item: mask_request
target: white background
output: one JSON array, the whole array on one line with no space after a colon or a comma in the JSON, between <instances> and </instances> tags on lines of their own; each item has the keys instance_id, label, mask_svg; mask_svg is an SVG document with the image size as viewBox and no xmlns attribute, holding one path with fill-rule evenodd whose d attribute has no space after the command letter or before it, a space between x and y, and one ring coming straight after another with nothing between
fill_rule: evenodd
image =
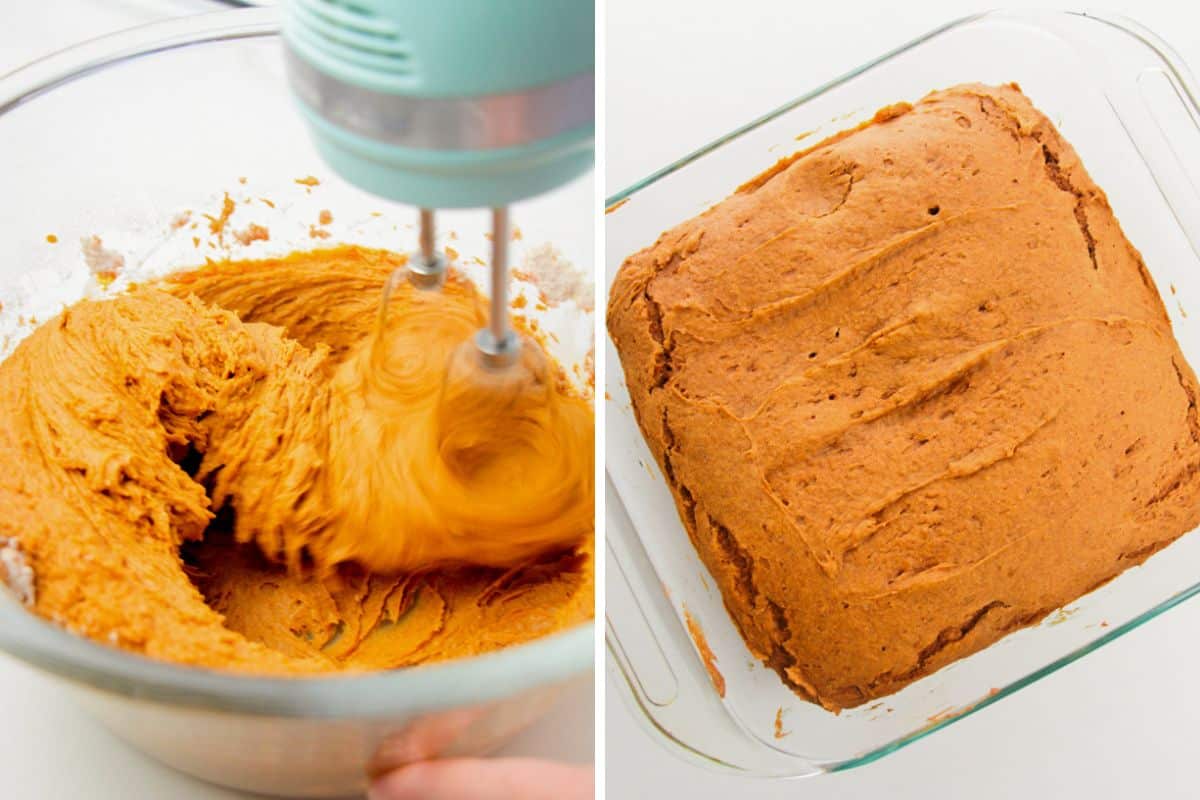
<instances>
[{"instance_id":1,"label":"white background","mask_svg":"<svg viewBox=\"0 0 1200 800\"><path fill-rule=\"evenodd\" d=\"M1194 679L1200 658L1200 601L1192 601L1015 696L875 764L853 772L801 782L771 783L726 778L680 761L655 744L623 706L612 683L607 686L607 782L609 798L709 797L738 798L974 798L1193 798L1200 792L1194 764L1200 757L1200 684ZM600 0L608 5L607 189L610 193L790 98L934 26L976 9L952 2L886 2L850 0L835 4L753 0ZM0 656L0 798L240 798L178 777L112 740L31 670ZM217 7L202 0L41 0L5 5L0 33L0 72L55 48L137 22ZM590 749L590 690L581 685L550 720L514 744L511 750L585 759ZM1104 6L1130 15L1168 39L1196 71L1200 69L1200 15L1193 0L1149 0L1135 4Z\"/></svg>"},{"instance_id":2,"label":"white background","mask_svg":"<svg viewBox=\"0 0 1200 800\"><path fill-rule=\"evenodd\" d=\"M0 800L226 800L249 796L209 786L172 772L117 741L59 692L48 679L9 657L0 654ZM161 18L226 9L222 4L201 0L0 0L0 75L44 54L95 36ZM594 747L593 684L590 674L575 682L548 717L507 745L501 754L544 757L590 763Z\"/></svg>"},{"instance_id":3,"label":"white background","mask_svg":"<svg viewBox=\"0 0 1200 800\"><path fill-rule=\"evenodd\" d=\"M606 781L608 798L796 798L800 800L992 798L1194 798L1200 796L1200 776L1194 766L1200 758L1200 684L1195 678L1200 657L1200 602L1193 600L1016 695L876 763L850 772L800 781L773 782L729 777L686 763L656 744L622 702L619 687L610 679L606 686ZM811 3L763 0L607 0L606 175L608 196L739 125L932 28L982 8L954 2L854 0ZM1169 41L1195 70L1200 69L1200 6L1193 0L1145 0L1091 8L1129 15Z\"/></svg>"}]
</instances>

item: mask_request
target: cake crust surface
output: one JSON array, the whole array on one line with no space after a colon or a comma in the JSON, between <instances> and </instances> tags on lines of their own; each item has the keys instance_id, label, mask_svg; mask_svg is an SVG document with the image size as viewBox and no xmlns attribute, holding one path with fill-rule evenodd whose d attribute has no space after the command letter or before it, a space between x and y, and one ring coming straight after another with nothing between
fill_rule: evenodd
<instances>
[{"instance_id":1,"label":"cake crust surface","mask_svg":"<svg viewBox=\"0 0 1200 800\"><path fill-rule=\"evenodd\" d=\"M673 493L681 520L751 651L801 696L836 711L884 696L1047 615L1137 564L1200 523L1200 428L1196 378L1180 351L1153 280L1075 152L1016 86L962 85L881 110L872 121L794 155L624 261L611 290L607 317L639 425Z\"/></svg>"}]
</instances>

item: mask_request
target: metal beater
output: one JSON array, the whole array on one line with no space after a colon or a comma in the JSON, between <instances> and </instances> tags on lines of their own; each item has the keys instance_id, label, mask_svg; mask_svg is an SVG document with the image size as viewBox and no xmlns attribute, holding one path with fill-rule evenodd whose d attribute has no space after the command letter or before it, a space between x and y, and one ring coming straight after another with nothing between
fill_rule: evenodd
<instances>
[{"instance_id":1,"label":"metal beater","mask_svg":"<svg viewBox=\"0 0 1200 800\"><path fill-rule=\"evenodd\" d=\"M474 337L483 365L497 369L516 362L520 347L509 320L509 204L563 184L591 167L594 132L594 3L589 0L457 0L435 4L424 0L292 0L286 6L284 37L290 84L319 151L338 175L371 193L420 207L419 249L409 260L407 278L416 286L435 289L445 280L446 260L435 249L435 215L438 208L491 208L492 226L489 324Z\"/></svg>"}]
</instances>

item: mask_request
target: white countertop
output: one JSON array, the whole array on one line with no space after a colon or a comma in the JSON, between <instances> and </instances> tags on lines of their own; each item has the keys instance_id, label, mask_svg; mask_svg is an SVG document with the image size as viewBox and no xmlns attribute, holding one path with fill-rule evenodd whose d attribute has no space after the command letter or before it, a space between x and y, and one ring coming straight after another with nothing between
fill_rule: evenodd
<instances>
[{"instance_id":1,"label":"white countertop","mask_svg":"<svg viewBox=\"0 0 1200 800\"><path fill-rule=\"evenodd\" d=\"M57 690L49 679L10 657L0 655L0 796L6 800L129 800L133 798L170 798L174 800L224 800L249 796L203 784L159 765L114 738ZM205 0L42 0L5 5L0 33L0 75L42 55L109 32L171 16L224 10L226 6ZM591 762L594 748L593 681L590 674L573 683L550 715L508 744L499 755L541 757L584 763Z\"/></svg>"},{"instance_id":2,"label":"white countertop","mask_svg":"<svg viewBox=\"0 0 1200 800\"><path fill-rule=\"evenodd\" d=\"M1115 642L996 705L864 768L802 781L771 782L730 777L689 764L658 746L622 703L617 685L607 681L605 746L607 797L625 799L669 797L710 798L873 798L939 800L943 798L1191 798L1197 796L1195 730L1200 723L1200 686L1194 678L1200 655L1200 601L1174 609ZM734 3L692 0L607 0L607 194L611 194L735 127L895 46L978 8L951 2L895 2L868 0L816 4L746 0ZM1200 12L1195 3L1166 0L1121 3L1108 0L1107 9L1130 16L1167 39L1196 71L1200 66Z\"/></svg>"}]
</instances>

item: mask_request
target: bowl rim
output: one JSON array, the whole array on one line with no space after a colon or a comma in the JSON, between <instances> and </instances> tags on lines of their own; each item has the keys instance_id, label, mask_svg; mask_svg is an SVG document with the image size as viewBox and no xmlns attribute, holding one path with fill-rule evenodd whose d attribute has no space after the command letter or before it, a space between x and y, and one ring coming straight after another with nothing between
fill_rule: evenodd
<instances>
[{"instance_id":1,"label":"bowl rim","mask_svg":"<svg viewBox=\"0 0 1200 800\"><path fill-rule=\"evenodd\" d=\"M103 645L61 628L28 611L5 584L0 581L0 651L68 681L127 698L173 706L259 716L331 718L379 718L490 702L546 685L565 682L593 667L596 632L594 621L499 651L440 663L380 672L270 678L188 666L154 659ZM81 42L43 57L0 76L0 117L54 89L124 62L190 47L246 39L277 39L281 33L280 14L276 8L250 8L221 11L150 23Z\"/></svg>"}]
</instances>

